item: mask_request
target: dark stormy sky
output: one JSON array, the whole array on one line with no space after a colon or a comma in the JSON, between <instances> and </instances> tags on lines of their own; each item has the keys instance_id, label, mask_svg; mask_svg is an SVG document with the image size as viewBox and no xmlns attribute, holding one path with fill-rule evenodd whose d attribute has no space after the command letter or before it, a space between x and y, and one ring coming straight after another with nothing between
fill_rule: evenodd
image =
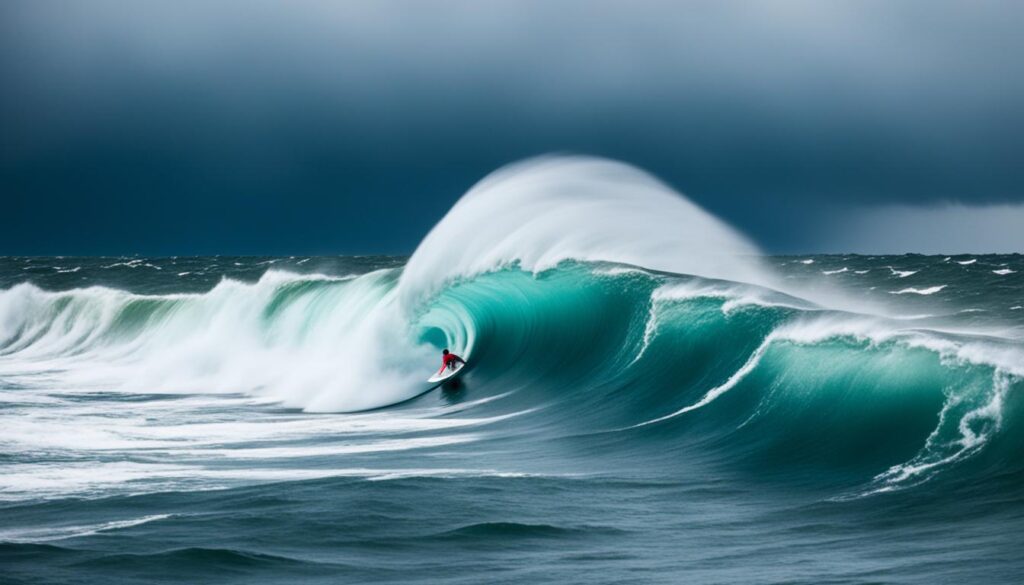
<instances>
[{"instance_id":1,"label":"dark stormy sky","mask_svg":"<svg viewBox=\"0 0 1024 585\"><path fill-rule=\"evenodd\" d=\"M555 151L615 157L647 169L748 234L769 252L858 251L948 251L951 240L932 227L959 230L955 246L966 251L1024 251L1024 68L1024 2L966 1L532 1L107 1L4 0L0 7L0 254L407 253L468 187L493 169L521 158Z\"/></svg>"}]
</instances>

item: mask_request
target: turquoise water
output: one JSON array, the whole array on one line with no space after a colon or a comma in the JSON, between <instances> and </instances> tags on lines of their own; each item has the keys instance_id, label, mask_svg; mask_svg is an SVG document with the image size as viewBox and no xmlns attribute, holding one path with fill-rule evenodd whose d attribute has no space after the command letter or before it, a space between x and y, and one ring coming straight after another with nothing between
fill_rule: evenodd
<instances>
[{"instance_id":1,"label":"turquoise water","mask_svg":"<svg viewBox=\"0 0 1024 585\"><path fill-rule=\"evenodd\" d=\"M1024 563L1017 546L1024 523L1024 256L867 256L763 257L778 286L743 284L603 262L566 262L532 272L512 263L403 296L405 257L4 258L0 262L0 581L7 583L313 582L534 583L857 583L1018 582ZM423 381L437 368L442 346L468 357L471 368L459 384L431 390Z\"/></svg>"}]
</instances>

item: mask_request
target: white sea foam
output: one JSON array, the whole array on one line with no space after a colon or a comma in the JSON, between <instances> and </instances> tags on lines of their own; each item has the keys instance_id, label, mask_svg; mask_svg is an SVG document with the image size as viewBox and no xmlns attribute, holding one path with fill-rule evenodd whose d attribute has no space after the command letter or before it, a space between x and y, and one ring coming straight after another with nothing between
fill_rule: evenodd
<instances>
[{"instance_id":1,"label":"white sea foam","mask_svg":"<svg viewBox=\"0 0 1024 585\"><path fill-rule=\"evenodd\" d=\"M652 302L681 301L699 298L713 298L723 300L722 311L727 314L746 306L778 307L808 310L818 309L815 305L801 299L787 296L770 289L737 283L729 283L695 279L687 282L670 282L658 287L652 294Z\"/></svg>"},{"instance_id":2,"label":"white sea foam","mask_svg":"<svg viewBox=\"0 0 1024 585\"><path fill-rule=\"evenodd\" d=\"M386 480L415 477L552 477L483 468L420 467L398 468L344 467L309 467L303 468L264 466L251 463L242 467L213 467L191 464L112 462L69 462L61 465L39 464L11 464L7 468L10 472L0 476L0 501L19 501L69 497L104 497L114 493L127 494L153 493L174 490L215 490L237 485L261 482L292 481L345 477L372 480ZM567 474L558 477L572 476Z\"/></svg>"},{"instance_id":3,"label":"white sea foam","mask_svg":"<svg viewBox=\"0 0 1024 585\"><path fill-rule=\"evenodd\" d=\"M98 286L52 293L24 283L0 292L0 331L19 332L18 338L3 349L10 358L0 361L0 373L47 376L67 388L155 392L246 392L272 396L287 405L313 410L361 410L405 399L423 388L423 371L430 371L436 357L431 349L420 344L394 307L395 291L388 270L347 278L268 271L258 282L251 284L225 279L207 293L144 296ZM123 330L123 309L137 303L158 303L162 309L149 316L145 327L132 334ZM274 305L272 301L284 288L316 281L339 284ZM269 320L266 308L276 306ZM355 355L372 357L365 359L347 359Z\"/></svg>"},{"instance_id":4,"label":"white sea foam","mask_svg":"<svg viewBox=\"0 0 1024 585\"><path fill-rule=\"evenodd\" d=\"M658 317L658 303L652 298L649 308L640 349L636 351L634 356L629 365L631 365L639 361L645 354L656 334L659 322Z\"/></svg>"},{"instance_id":5,"label":"white sea foam","mask_svg":"<svg viewBox=\"0 0 1024 585\"><path fill-rule=\"evenodd\" d=\"M751 372L758 364L772 341L772 336L768 336L748 359L741 368L734 373L726 382L707 391L696 403L689 405L669 414L635 425L630 428L636 428L654 424L671 419L706 406L733 388Z\"/></svg>"},{"instance_id":6,"label":"white sea foam","mask_svg":"<svg viewBox=\"0 0 1024 585\"><path fill-rule=\"evenodd\" d=\"M641 269L632 267L614 266L615 267L596 269L593 273L600 276L618 276L630 274L648 274L647 272Z\"/></svg>"},{"instance_id":7,"label":"white sea foam","mask_svg":"<svg viewBox=\"0 0 1024 585\"><path fill-rule=\"evenodd\" d=\"M447 282L516 264L528 271L542 271L568 259L614 262L667 271L747 282L764 282L769 279L754 258L758 250L744 237L655 178L626 164L590 157L551 157L532 160L500 169L474 186L426 236L406 265L399 286L402 307L412 312L421 298L435 295Z\"/></svg>"},{"instance_id":8,"label":"white sea foam","mask_svg":"<svg viewBox=\"0 0 1024 585\"><path fill-rule=\"evenodd\" d=\"M148 493L173 489L215 489L229 484L338 476L378 477L418 473L415 469L372 470L353 466L353 457L427 449L435 450L476 441L489 436L488 426L538 410L530 409L483 417L462 414L477 405L503 399L508 393L452 405L339 416L310 414L266 408L266 400L240 395L197 394L151 400L124 400L114 392L93 393L84 399L65 399L69 390L56 388L48 400L15 400L20 395L30 394L24 389L0 391L0 400L7 404L0 412L0 449L14 458L0 478L0 501L75 496L101 496L116 493ZM32 390L31 396L48 397L45 390ZM27 377L42 386L49 385L49 380Z\"/></svg>"},{"instance_id":9,"label":"white sea foam","mask_svg":"<svg viewBox=\"0 0 1024 585\"><path fill-rule=\"evenodd\" d=\"M1000 275L1006 275L1015 273L1016 271L1006 268L1008 269L999 269L991 271L995 274Z\"/></svg>"},{"instance_id":10,"label":"white sea foam","mask_svg":"<svg viewBox=\"0 0 1024 585\"><path fill-rule=\"evenodd\" d=\"M927 349L938 354L950 363L987 365L1017 377L1024 377L1024 353L1019 345L998 338L980 337L960 337L941 332L911 328L891 319L839 314L811 315L785 325L772 333L774 341L786 340L802 344L815 344L833 338L851 338L874 346L890 342L896 342L906 347Z\"/></svg>"},{"instance_id":11,"label":"white sea foam","mask_svg":"<svg viewBox=\"0 0 1024 585\"><path fill-rule=\"evenodd\" d=\"M940 292L948 286L946 285L940 285L931 287L918 289L912 287L903 289L896 291L890 291L890 294L899 295L906 294L927 295L931 295Z\"/></svg>"},{"instance_id":12,"label":"white sea foam","mask_svg":"<svg viewBox=\"0 0 1024 585\"><path fill-rule=\"evenodd\" d=\"M822 274L826 275L830 275L843 273L848 272L849 269L847 267L843 267L843 268L835 270L826 271L822 271Z\"/></svg>"},{"instance_id":13,"label":"white sea foam","mask_svg":"<svg viewBox=\"0 0 1024 585\"><path fill-rule=\"evenodd\" d=\"M994 374L988 400L964 413L954 414L953 410L961 407L961 401L955 397L948 398L940 413L938 423L919 453L909 461L894 466L875 477L870 488L858 496L865 496L907 488L928 481L940 470L977 453L1000 431L1003 424L1004 403L1011 384L1010 377L998 370ZM951 442L940 437L951 419L955 420L957 430L960 436L958 440Z\"/></svg>"},{"instance_id":14,"label":"white sea foam","mask_svg":"<svg viewBox=\"0 0 1024 585\"><path fill-rule=\"evenodd\" d=\"M900 278L905 278L911 276L915 274L920 271L915 270L913 271L903 271L897 270L891 266L887 268L889 268L892 274L892 275L896 276Z\"/></svg>"},{"instance_id":15,"label":"white sea foam","mask_svg":"<svg viewBox=\"0 0 1024 585\"><path fill-rule=\"evenodd\" d=\"M970 260L961 261L957 261L958 264L963 265L969 265L973 264L977 262L977 259L968 259Z\"/></svg>"},{"instance_id":16,"label":"white sea foam","mask_svg":"<svg viewBox=\"0 0 1024 585\"><path fill-rule=\"evenodd\" d=\"M156 514L130 519L87 525L56 526L41 528L29 528L0 530L0 542L23 543L33 543L63 540L85 536L132 527L170 518L171 514Z\"/></svg>"},{"instance_id":17,"label":"white sea foam","mask_svg":"<svg viewBox=\"0 0 1024 585\"><path fill-rule=\"evenodd\" d=\"M140 259L136 259L125 262L117 262L107 265L100 267L106 269L118 267L128 267L133 268L137 267L143 263L144 261Z\"/></svg>"}]
</instances>

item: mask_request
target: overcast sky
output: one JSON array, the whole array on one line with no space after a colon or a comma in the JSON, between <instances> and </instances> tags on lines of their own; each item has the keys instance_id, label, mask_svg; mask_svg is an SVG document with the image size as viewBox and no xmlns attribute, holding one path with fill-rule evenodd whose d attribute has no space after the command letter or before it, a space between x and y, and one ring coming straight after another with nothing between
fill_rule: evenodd
<instances>
[{"instance_id":1,"label":"overcast sky","mask_svg":"<svg viewBox=\"0 0 1024 585\"><path fill-rule=\"evenodd\" d=\"M551 151L611 156L649 170L746 233L769 252L928 250L939 236L926 228L936 208L957 227L957 209L973 213L955 240L973 252L984 251L988 209L1024 210L1024 74L1024 2L867 1L845 2L524 1L91 1L5 0L0 7L0 254L408 253L467 188L500 165ZM916 238L871 227L887 208L920 227ZM1024 252L1024 235L1008 235L999 245Z\"/></svg>"}]
</instances>

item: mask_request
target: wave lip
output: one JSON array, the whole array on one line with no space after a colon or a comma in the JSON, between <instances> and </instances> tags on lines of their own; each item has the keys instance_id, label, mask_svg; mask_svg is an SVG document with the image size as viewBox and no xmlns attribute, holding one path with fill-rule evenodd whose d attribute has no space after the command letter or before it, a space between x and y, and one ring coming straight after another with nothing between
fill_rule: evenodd
<instances>
[{"instance_id":1,"label":"wave lip","mask_svg":"<svg viewBox=\"0 0 1024 585\"><path fill-rule=\"evenodd\" d=\"M553 268L565 260L619 263L663 271L747 282L765 282L768 278L756 258L758 249L733 229L652 176L630 165L593 157L542 157L502 168L476 184L427 235L410 258L399 283L401 302L407 312L414 312L424 298L433 297L448 283L510 266L534 273Z\"/></svg>"}]
</instances>

